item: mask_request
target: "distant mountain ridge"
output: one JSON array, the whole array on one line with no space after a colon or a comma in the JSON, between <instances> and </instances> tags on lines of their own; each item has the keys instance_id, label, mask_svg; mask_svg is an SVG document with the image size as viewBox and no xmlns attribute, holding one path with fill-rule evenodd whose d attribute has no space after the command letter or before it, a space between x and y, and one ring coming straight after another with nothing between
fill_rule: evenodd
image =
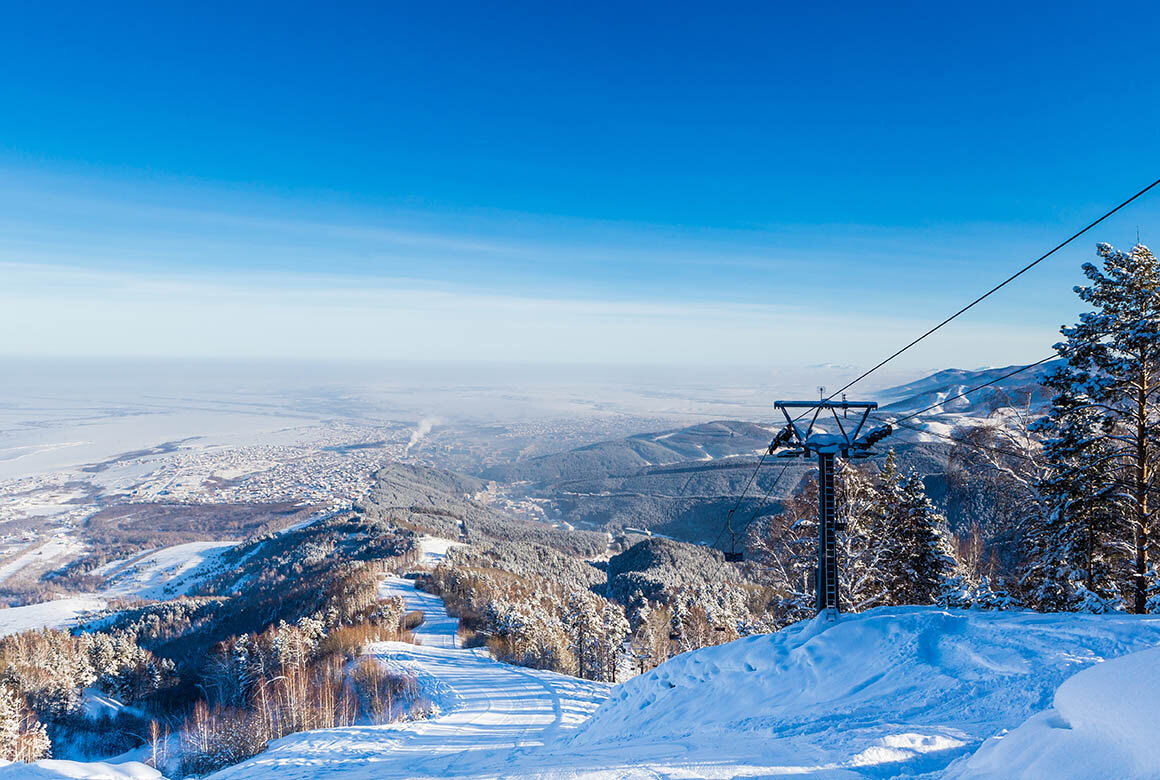
<instances>
[{"instance_id":1,"label":"distant mountain ridge","mask_svg":"<svg viewBox=\"0 0 1160 780\"><path fill-rule=\"evenodd\" d=\"M921 410L979 386L994 383L963 397L948 402L941 409L931 410L932 416L941 413L966 414L973 416L985 415L1007 406L1030 404L1033 409L1045 405L1050 399L1050 393L1041 383L1041 379L1060 364L1061 359L1051 361L1005 378L1024 366L1015 365L977 370L947 369L909 383L885 389L877 394L880 401L880 414L905 415Z\"/></svg>"},{"instance_id":2,"label":"distant mountain ridge","mask_svg":"<svg viewBox=\"0 0 1160 780\"><path fill-rule=\"evenodd\" d=\"M684 541L711 542L727 512L734 509L743 517L773 513L813 467L809 460L767 459L767 466L755 474L755 464L785 421L774 417L767 424L720 419L678 429L639 434L487 468L480 476L540 501L549 514L583 527L613 530L627 527L646 528ZM959 425L972 423L1004 410L1029 407L1033 416L1041 413L1051 397L1039 380L1059 362L1052 361L1003 378L1019 369L1018 365L977 370L949 369L874 394L883 404L873 418L884 423L941 404L899 427L890 441L904 462L924 473L938 472L949 443L941 437ZM962 398L953 397L991 381L995 383ZM934 436L911 430L918 427Z\"/></svg>"},{"instance_id":3,"label":"distant mountain ridge","mask_svg":"<svg viewBox=\"0 0 1160 780\"><path fill-rule=\"evenodd\" d=\"M777 429L749 422L724 420L703 423L683 428L635 435L623 438L599 442L575 449L492 467L483 472L483 478L504 482L528 481L532 482L600 478L612 475L628 475L645 468L695 461L702 462L762 451L767 445Z\"/></svg>"}]
</instances>

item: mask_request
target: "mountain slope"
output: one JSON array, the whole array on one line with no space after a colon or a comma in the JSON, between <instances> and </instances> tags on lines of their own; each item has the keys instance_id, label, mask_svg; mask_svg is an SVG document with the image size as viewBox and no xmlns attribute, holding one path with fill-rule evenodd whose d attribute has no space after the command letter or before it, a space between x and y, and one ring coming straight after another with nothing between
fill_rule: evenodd
<instances>
[{"instance_id":1,"label":"mountain slope","mask_svg":"<svg viewBox=\"0 0 1160 780\"><path fill-rule=\"evenodd\" d=\"M761 767L770 777L815 771L834 777L912 777L940 771L1003 729L1012 728L1049 706L1060 683L1079 670L1160 643L1160 618L940 610L935 608L897 607L844 616L836 623L804 622L770 635L761 635L683 655L622 685L570 742L570 751L632 751L635 744L670 745L672 762L716 753L736 769Z\"/></svg>"},{"instance_id":2,"label":"mountain slope","mask_svg":"<svg viewBox=\"0 0 1160 780\"><path fill-rule=\"evenodd\" d=\"M1160 618L963 611L903 606L844 616L839 622L808 621L777 632L688 653L621 685L585 720L608 687L497 663L476 651L436 647L378 646L373 651L416 670L448 710L432 721L307 733L283 739L264 754L214 776L223 780L276 776L309 779L326 775L337 780L402 777L614 778L780 776L839 778L939 777L951 767L958 772L981 743L1059 703L1071 675L1099 673L1100 662L1154 646L1160 641ZM439 632L449 630L438 605L427 604ZM1155 714L1139 728L1150 729Z\"/></svg>"},{"instance_id":3,"label":"mountain slope","mask_svg":"<svg viewBox=\"0 0 1160 780\"><path fill-rule=\"evenodd\" d=\"M429 613L430 623L419 634L431 644L383 643L368 649L388 663L413 669L443 712L430 720L305 732L272 743L267 752L212 776L217 780L277 777L344 780L391 778L644 778L673 777L950 778L974 780L1020 777L1060 780L1143 780L1160 776L1160 758L1152 738L1160 723L1157 708L1160 617L963 611L921 607L880 608L831 623L817 620L678 656L654 670L614 688L492 661L483 651L455 648L453 623L436 599L414 592L410 581L388 580L386 587ZM96 772L100 765L42 761L38 767L0 767L0 777L144 777L149 769L126 763L118 774Z\"/></svg>"}]
</instances>

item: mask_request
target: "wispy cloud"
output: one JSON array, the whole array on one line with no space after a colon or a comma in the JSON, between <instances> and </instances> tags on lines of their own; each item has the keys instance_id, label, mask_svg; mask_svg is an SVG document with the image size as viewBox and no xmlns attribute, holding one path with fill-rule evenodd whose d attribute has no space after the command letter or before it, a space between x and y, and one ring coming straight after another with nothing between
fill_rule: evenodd
<instances>
[{"instance_id":1,"label":"wispy cloud","mask_svg":"<svg viewBox=\"0 0 1160 780\"><path fill-rule=\"evenodd\" d=\"M383 278L281 273L148 274L35 264L4 263L0 265L0 328L7 335L2 351L6 354L342 358L638 363L761 363L767 365L808 365L821 351L843 364L864 364L886 345L900 341L924 322L906 316L874 317L811 310L800 306L765 304L689 304L659 301L575 299L441 290ZM997 326L948 336L956 364L995 360L995 343L1002 343L1014 363L1041 345L1043 334L1010 333ZM930 355L918 354L915 359L930 362Z\"/></svg>"}]
</instances>

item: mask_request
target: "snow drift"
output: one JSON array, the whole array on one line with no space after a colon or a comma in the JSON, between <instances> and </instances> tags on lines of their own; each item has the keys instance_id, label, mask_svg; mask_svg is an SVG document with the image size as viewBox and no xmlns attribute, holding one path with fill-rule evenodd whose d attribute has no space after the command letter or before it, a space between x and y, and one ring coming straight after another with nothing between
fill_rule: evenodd
<instances>
[{"instance_id":1,"label":"snow drift","mask_svg":"<svg viewBox=\"0 0 1160 780\"><path fill-rule=\"evenodd\" d=\"M267 752L213 776L224 779L365 780L463 777L628 779L666 777L707 778L808 776L812 778L908 778L1090 780L1160 778L1160 750L1154 741L1160 686L1160 616L1045 614L906 607L878 609L832 622L808 621L783 630L685 654L611 690L609 698L592 711L607 688L560 675L512 667L455 645L453 620L430 621L431 645L376 648L385 661L412 666L424 680L447 688L445 712L430 720L305 732L273 743ZM146 780L146 767L42 762L39 767L0 767L0 779L70 777ZM431 615L445 618L437 601L427 602Z\"/></svg>"},{"instance_id":2,"label":"snow drift","mask_svg":"<svg viewBox=\"0 0 1160 780\"><path fill-rule=\"evenodd\" d=\"M68 778L79 780L160 780L163 776L154 769L138 762L128 762L124 764L115 764L100 762L89 763L46 759L30 764L20 764L6 763L0 767L0 777L24 780L61 780Z\"/></svg>"},{"instance_id":3,"label":"snow drift","mask_svg":"<svg viewBox=\"0 0 1160 780\"><path fill-rule=\"evenodd\" d=\"M1059 747L1061 753L1098 739L1108 746L1145 738L1102 725L1140 717L1139 709L1155 708L1158 649L1090 669L1064 684L1076 671L1160 643L1160 617L958 611L910 607L876 609L831 623L814 620L779 631L683 655L621 686L572 739L571 750L663 744L678 746L687 759L699 753L777 774L819 770L835 776L891 777L940 772L997 733L1015 727L1054 704L1059 715L1075 724L1078 736ZM1123 778L1160 774L1160 758L1149 743L1132 754L1136 774L1112 774ZM1018 730L1005 740L1009 750L993 749L996 777L1022 776L1002 769L1021 743ZM1121 698L1106 675L1132 686L1136 677L1147 677L1151 692ZM1096 777L1100 774L1069 774L1058 770L1050 777ZM1142 718L1154 730L1156 715ZM1117 669L1122 664L1138 671L1136 675ZM1139 774L1146 764L1153 774Z\"/></svg>"},{"instance_id":4,"label":"snow drift","mask_svg":"<svg viewBox=\"0 0 1160 780\"><path fill-rule=\"evenodd\" d=\"M1065 681L1055 694L1053 707L1037 714L1010 733L987 741L953 777L962 780L1003 780L1014 776L1028 780L1054 780L1058 778L1160 778L1160 742L1155 738L1160 726L1160 648L1152 648L1094 666Z\"/></svg>"}]
</instances>

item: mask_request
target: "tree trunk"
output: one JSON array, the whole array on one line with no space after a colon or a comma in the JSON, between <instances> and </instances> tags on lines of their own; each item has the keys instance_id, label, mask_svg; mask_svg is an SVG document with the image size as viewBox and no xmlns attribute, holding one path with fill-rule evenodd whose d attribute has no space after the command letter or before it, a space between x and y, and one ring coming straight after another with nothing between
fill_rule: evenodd
<instances>
[{"instance_id":1,"label":"tree trunk","mask_svg":"<svg viewBox=\"0 0 1160 780\"><path fill-rule=\"evenodd\" d=\"M1147 372L1141 369L1140 383L1137 392L1137 427L1135 463L1135 482L1136 502L1133 533L1135 553L1134 570L1134 613L1141 614L1146 611L1146 556L1148 509L1148 470L1146 437L1147 433L1148 407L1147 397L1148 379Z\"/></svg>"}]
</instances>

